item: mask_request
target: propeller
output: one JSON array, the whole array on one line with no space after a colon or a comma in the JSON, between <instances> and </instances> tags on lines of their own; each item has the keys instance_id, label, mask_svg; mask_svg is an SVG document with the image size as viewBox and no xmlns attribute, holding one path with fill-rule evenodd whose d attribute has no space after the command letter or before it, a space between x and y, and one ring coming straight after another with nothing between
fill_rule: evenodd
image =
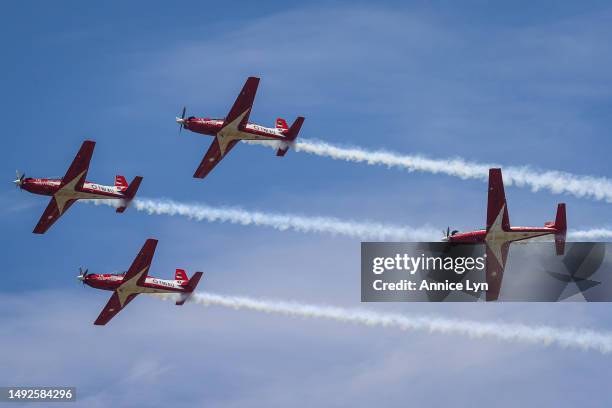
<instances>
[{"instance_id":1,"label":"propeller","mask_svg":"<svg viewBox=\"0 0 612 408\"><path fill-rule=\"evenodd\" d=\"M184 105L180 119L179 117L176 118L176 122L180 124L179 133L181 132L184 126L185 120L186 108Z\"/></svg>"},{"instance_id":2,"label":"propeller","mask_svg":"<svg viewBox=\"0 0 612 408\"><path fill-rule=\"evenodd\" d=\"M450 226L448 226L445 232L443 229L443 236L442 240L445 241L450 241L450 238L455 235L458 231L456 230L450 230Z\"/></svg>"},{"instance_id":3,"label":"propeller","mask_svg":"<svg viewBox=\"0 0 612 408\"><path fill-rule=\"evenodd\" d=\"M83 284L85 284L86 279L88 275L88 268L84 269L80 267L79 268L79 274L77 277L78 279L82 281Z\"/></svg>"},{"instance_id":4,"label":"propeller","mask_svg":"<svg viewBox=\"0 0 612 408\"><path fill-rule=\"evenodd\" d=\"M16 172L16 180L13 181L18 189L20 187L23 185L25 177L25 173L20 173L17 169Z\"/></svg>"},{"instance_id":5,"label":"propeller","mask_svg":"<svg viewBox=\"0 0 612 408\"><path fill-rule=\"evenodd\" d=\"M446 231L443 230L443 239L444 241L448 241L450 238L459 232L458 230L450 230L450 226L449 228L448 226Z\"/></svg>"}]
</instances>

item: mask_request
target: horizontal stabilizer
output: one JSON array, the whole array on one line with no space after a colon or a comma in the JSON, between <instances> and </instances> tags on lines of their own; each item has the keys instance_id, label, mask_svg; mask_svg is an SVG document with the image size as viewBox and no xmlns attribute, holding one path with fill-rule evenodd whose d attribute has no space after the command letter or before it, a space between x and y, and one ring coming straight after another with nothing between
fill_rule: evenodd
<instances>
[{"instance_id":1,"label":"horizontal stabilizer","mask_svg":"<svg viewBox=\"0 0 612 408\"><path fill-rule=\"evenodd\" d=\"M116 209L116 212L123 213L127 208L135 196L137 192L142 181L143 177L137 175L132 181L127 188L124 193L125 198L121 206Z\"/></svg>"},{"instance_id":2,"label":"horizontal stabilizer","mask_svg":"<svg viewBox=\"0 0 612 408\"><path fill-rule=\"evenodd\" d=\"M288 130L285 135L285 141L281 142L281 147L277 151L276 155L281 157L285 155L297 137L300 131L304 121L305 117L298 117L291 126Z\"/></svg>"},{"instance_id":3,"label":"horizontal stabilizer","mask_svg":"<svg viewBox=\"0 0 612 408\"><path fill-rule=\"evenodd\" d=\"M187 284L185 288L186 293L183 293L180 300L176 302L176 305L183 305L189 298L198 285L201 278L203 274L203 272L196 272L192 277Z\"/></svg>"}]
</instances>

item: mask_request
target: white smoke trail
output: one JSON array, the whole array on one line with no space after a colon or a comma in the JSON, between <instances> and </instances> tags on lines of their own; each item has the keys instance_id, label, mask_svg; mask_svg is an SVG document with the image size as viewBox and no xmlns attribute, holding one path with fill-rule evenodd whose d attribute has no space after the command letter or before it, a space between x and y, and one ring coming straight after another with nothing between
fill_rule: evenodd
<instances>
[{"instance_id":1,"label":"white smoke trail","mask_svg":"<svg viewBox=\"0 0 612 408\"><path fill-rule=\"evenodd\" d=\"M382 313L360 309L352 309L330 306L319 306L286 301L275 301L236 296L230 296L208 293L195 293L189 301L207 306L213 305L238 309L246 309L261 312L316 319L325 319L368 326L389 327L406 330L466 336L473 338L492 338L507 341L548 346L554 344L564 347L598 351L602 353L612 352L612 333L595 331L586 329L558 328L547 326L532 326L514 323L488 322L448 318L438 316L416 315L412 316L394 313ZM172 296L159 296L163 299L176 299Z\"/></svg>"},{"instance_id":2,"label":"white smoke trail","mask_svg":"<svg viewBox=\"0 0 612 408\"><path fill-rule=\"evenodd\" d=\"M382 150L370 151L357 147L342 147L321 141L300 139L294 145L295 150L338 160L402 168L407 170L449 175L465 179L478 179L486 182L488 178L488 169L496 167L502 167L498 164L479 163L466 161L460 158L448 159L432 159L419 155L403 155ZM505 184L522 187L527 186L533 191L546 190L556 194L569 194L581 198L590 198L612 202L612 180L608 178L578 175L560 171L550 170L539 170L526 166L503 167L503 174ZM258 144L278 148L278 143L271 142L248 141L249 144Z\"/></svg>"},{"instance_id":3,"label":"white smoke trail","mask_svg":"<svg viewBox=\"0 0 612 408\"><path fill-rule=\"evenodd\" d=\"M342 220L331 217L315 216L311 217L292 214L281 214L256 211L249 211L234 207L214 207L203 204L187 204L165 199L153 199L143 198L133 200L132 207L139 211L143 211L149 214L166 215L172 216L176 215L199 221L220 222L228 222L233 224L263 226L270 227L281 231L288 230L311 233L329 233L335 235L342 235L363 240L400 241L428 241L440 238L442 232L436 232L433 228L427 227L415 228L394 226L372 222L360 222L348 220ZM104 204L116 206L111 200L95 200L95 204Z\"/></svg>"},{"instance_id":4,"label":"white smoke trail","mask_svg":"<svg viewBox=\"0 0 612 408\"><path fill-rule=\"evenodd\" d=\"M182 203L167 199L157 199L143 198L133 200L132 207L139 211L145 212L151 215L181 216L198 221L219 222L226 222L247 226L251 225L270 227L281 231L290 230L309 233L328 233L334 235L342 235L363 240L412 242L424 242L441 240L442 233L429 226L413 227L399 226L366 221L342 220L337 218L320 216L308 216L250 211L235 207L215 207L204 204ZM568 232L568 240L583 240L594 241L612 239L612 230L599 228L586 230L573 230ZM82 200L98 204L103 204L115 207L119 204L114 200Z\"/></svg>"},{"instance_id":5,"label":"white smoke trail","mask_svg":"<svg viewBox=\"0 0 612 408\"><path fill-rule=\"evenodd\" d=\"M568 231L568 240L579 241L593 241L608 240L612 239L612 230L603 228L593 228L595 229L583 230L574 230Z\"/></svg>"}]
</instances>

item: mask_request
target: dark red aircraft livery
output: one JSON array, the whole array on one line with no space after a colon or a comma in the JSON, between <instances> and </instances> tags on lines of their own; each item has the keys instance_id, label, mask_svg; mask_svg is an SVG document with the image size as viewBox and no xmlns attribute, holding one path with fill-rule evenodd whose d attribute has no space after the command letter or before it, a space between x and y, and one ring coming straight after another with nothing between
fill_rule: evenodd
<instances>
[{"instance_id":1,"label":"dark red aircraft livery","mask_svg":"<svg viewBox=\"0 0 612 408\"><path fill-rule=\"evenodd\" d=\"M443 240L453 243L485 243L487 252L486 265L487 281L489 288L486 295L487 300L494 300L498 299L503 274L511 242L533 239L550 235L554 236L557 254L562 255L564 251L567 227L566 216L566 208L564 203L558 203L555 221L546 222L543 227L511 227L510 224L506 199L503 182L501 169L494 168L489 170L489 180L486 229L461 233L457 231L450 232L450 227L446 232L446 236Z\"/></svg>"},{"instance_id":2,"label":"dark red aircraft livery","mask_svg":"<svg viewBox=\"0 0 612 408\"><path fill-rule=\"evenodd\" d=\"M36 194L52 196L51 200L41 217L33 232L39 234L44 234L78 199L109 199L120 200L121 204L115 211L119 213L124 212L136 194L142 180L140 176L135 177L129 185L123 176L119 175L115 177L115 186L107 186L96 184L85 180L95 145L94 141L86 140L82 145L64 177L60 179L42 178L26 178L24 174L17 173L17 179L13 182L20 188Z\"/></svg>"},{"instance_id":3,"label":"dark red aircraft livery","mask_svg":"<svg viewBox=\"0 0 612 408\"><path fill-rule=\"evenodd\" d=\"M107 323L139 294L143 293L150 294L159 294L174 293L182 295L175 305L183 305L198 285L203 273L198 271L189 280L184 270L176 269L175 280L164 280L149 276L148 273L158 241L154 239L148 239L143 246L127 272L118 274L88 274L87 270L81 271L78 277L83 283L97 289L115 291L94 323L96 325L103 325Z\"/></svg>"},{"instance_id":4,"label":"dark red aircraft livery","mask_svg":"<svg viewBox=\"0 0 612 408\"><path fill-rule=\"evenodd\" d=\"M297 137L305 118L299 116L291 126L287 127L286 121L280 117L276 121L276 128L269 128L248 122L249 117L257 90L260 78L249 77L227 116L223 119L197 118L193 116L185 118L186 107L183 109L181 117L176 117L176 122L180 124L180 129L184 128L194 132L214 136L214 140L194 174L194 178L204 178L240 140L278 141L277 156L284 156Z\"/></svg>"}]
</instances>

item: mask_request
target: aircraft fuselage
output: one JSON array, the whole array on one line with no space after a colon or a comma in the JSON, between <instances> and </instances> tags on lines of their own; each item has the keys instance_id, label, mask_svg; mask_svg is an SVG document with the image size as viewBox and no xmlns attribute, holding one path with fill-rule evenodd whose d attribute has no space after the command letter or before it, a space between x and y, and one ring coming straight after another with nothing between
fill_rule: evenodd
<instances>
[{"instance_id":1,"label":"aircraft fuselage","mask_svg":"<svg viewBox=\"0 0 612 408\"><path fill-rule=\"evenodd\" d=\"M125 199L126 197L122 190L115 186L106 186L86 181L81 189L77 190L69 190L63 191L60 189L61 179L29 178L25 178L19 187L32 193L40 195L52 196L64 192L69 198L78 199Z\"/></svg>"},{"instance_id":2,"label":"aircraft fuselage","mask_svg":"<svg viewBox=\"0 0 612 408\"><path fill-rule=\"evenodd\" d=\"M491 229L488 234L486 230L480 230L454 234L449 236L445 241L459 243L483 243L494 240L501 240L505 242L511 242L531 239L551 234L553 235L559 232L555 228L543 227L512 227L508 230L496 229Z\"/></svg>"},{"instance_id":3,"label":"aircraft fuselage","mask_svg":"<svg viewBox=\"0 0 612 408\"><path fill-rule=\"evenodd\" d=\"M270 128L251 123L247 123L243 129L239 130L239 139L250 140L285 140L288 129ZM225 123L223 119L193 118L189 118L184 120L183 126L187 129L194 132L211 136L217 136L222 129Z\"/></svg>"},{"instance_id":4,"label":"aircraft fuselage","mask_svg":"<svg viewBox=\"0 0 612 408\"><path fill-rule=\"evenodd\" d=\"M141 286L136 286L137 290L137 293L178 293L187 292L185 285L189 281L166 280L155 278L156 277L147 276L143 285ZM84 283L94 288L99 289L113 291L118 289L124 281L124 275L120 274L88 274L83 279Z\"/></svg>"}]
</instances>

